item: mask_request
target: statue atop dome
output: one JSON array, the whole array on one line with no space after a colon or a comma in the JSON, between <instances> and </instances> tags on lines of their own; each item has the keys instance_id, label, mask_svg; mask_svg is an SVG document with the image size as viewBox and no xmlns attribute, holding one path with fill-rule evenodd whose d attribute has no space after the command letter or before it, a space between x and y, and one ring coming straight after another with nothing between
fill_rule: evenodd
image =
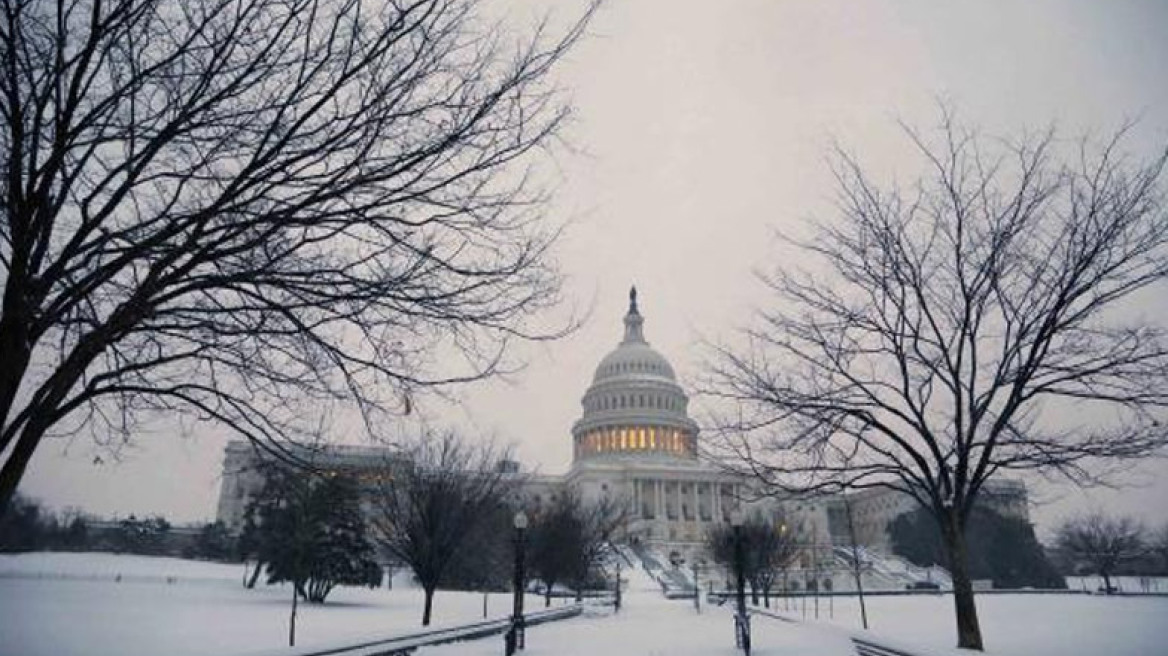
<instances>
[{"instance_id":1,"label":"statue atop dome","mask_svg":"<svg viewBox=\"0 0 1168 656\"><path fill-rule=\"evenodd\" d=\"M629 297L630 305L627 313L624 319L625 329L625 335L622 343L647 343L642 333L643 319L638 309L637 300L637 293L635 285L630 288Z\"/></svg>"}]
</instances>

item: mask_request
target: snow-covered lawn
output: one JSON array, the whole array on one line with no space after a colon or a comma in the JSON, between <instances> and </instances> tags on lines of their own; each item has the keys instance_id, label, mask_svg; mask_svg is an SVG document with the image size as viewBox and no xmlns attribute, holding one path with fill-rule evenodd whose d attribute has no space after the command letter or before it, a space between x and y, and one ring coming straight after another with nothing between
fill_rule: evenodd
<instances>
[{"instance_id":1,"label":"snow-covered lawn","mask_svg":"<svg viewBox=\"0 0 1168 656\"><path fill-rule=\"evenodd\" d=\"M241 588L242 567L176 559L104 554L38 554L0 555L0 656L59 656L113 654L120 656L194 655L224 656L281 647L287 644L290 587L258 585L253 591ZM395 576L395 589L336 588L324 606L299 604L297 645L327 644L420 629L422 592L408 585L409 576ZM435 597L434 626L481 620L483 595L440 591ZM495 593L489 597L489 616L502 617L509 613L510 596Z\"/></svg>"},{"instance_id":2,"label":"snow-covered lawn","mask_svg":"<svg viewBox=\"0 0 1168 656\"><path fill-rule=\"evenodd\" d=\"M289 588L261 585L250 591L241 588L242 567L162 558L100 554L27 554L0 557L0 656L59 656L115 654L119 656L232 656L250 652L280 650L287 642ZM979 596L979 609L988 651L991 656L1138 656L1168 653L1168 598L997 594ZM714 656L735 654L729 605L695 614L691 602L663 600L654 583L638 570L626 570L630 585L621 614L593 612L584 617L530 628L525 656L697 654ZM394 590L337 588L325 606L300 605L297 646L336 645L420 629L421 593L397 575ZM794 624L759 616L754 619L755 655L852 656L849 636L859 630L858 602L853 598L820 599L819 621L815 621L813 600L807 599L807 622ZM870 635L924 655L956 654L951 596L869 597ZM435 608L435 626L480 620L482 616L482 595L439 591ZM496 655L502 651L501 637L422 650L418 656ZM509 595L491 595L488 615L494 619L509 614ZM784 611L781 599L776 610L796 619L803 619L802 603ZM528 608L542 608L542 600L529 596Z\"/></svg>"},{"instance_id":3,"label":"snow-covered lawn","mask_svg":"<svg viewBox=\"0 0 1168 656\"><path fill-rule=\"evenodd\" d=\"M1153 654L1168 654L1168 597L1108 597L1092 595L1063 595L986 594L977 596L977 605L987 653L997 656L1149 656ZM873 597L866 598L870 630L876 636L889 636L905 643L921 645L925 649L951 647L956 644L952 595L920 595ZM858 599L834 598L834 617L829 617L829 601L821 598L819 621L851 628L861 627ZM779 611L796 618L803 618L802 601L785 612L779 600ZM815 622L812 599L807 599L808 622Z\"/></svg>"}]
</instances>

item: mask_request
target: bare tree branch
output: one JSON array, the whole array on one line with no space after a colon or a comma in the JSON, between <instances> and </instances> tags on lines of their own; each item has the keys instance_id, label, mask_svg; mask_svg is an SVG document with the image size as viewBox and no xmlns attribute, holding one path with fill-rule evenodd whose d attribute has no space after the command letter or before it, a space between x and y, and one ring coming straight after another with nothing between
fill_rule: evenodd
<instances>
[{"instance_id":1,"label":"bare tree branch","mask_svg":"<svg viewBox=\"0 0 1168 656\"><path fill-rule=\"evenodd\" d=\"M547 184L531 167L571 114L547 73L580 37L594 8L557 38L542 24L524 38L482 19L471 0L196 0L71 0L60 3L8 0L0 2L0 148L4 209L0 224L3 300L0 310L0 456L0 507L6 504L41 438L67 418L96 437L131 436L134 422L150 411L179 412L224 424L253 439L304 439L319 432L317 418L334 406L356 407L372 433L385 414L409 412L419 391L489 376L513 366L505 356L514 340L552 338L567 330L532 331L527 318L558 301L559 278L548 256L558 230L541 216Z\"/></svg>"},{"instance_id":2,"label":"bare tree branch","mask_svg":"<svg viewBox=\"0 0 1168 656\"><path fill-rule=\"evenodd\" d=\"M744 331L742 346L714 346L707 392L735 408L715 420L715 449L761 480L772 493L808 495L882 486L912 495L934 515L954 552L964 551L964 526L985 482L1000 471L1036 471L1094 483L1108 466L1149 457L1168 443L1162 419L1168 403L1168 333L1121 309L1168 276L1168 219L1161 185L1168 151L1139 162L1121 153L1129 125L1101 144L1083 140L1071 158L1062 158L1054 130L1016 140L991 139L961 124L946 110L937 136L901 126L924 163L923 175L909 188L883 187L842 147L834 151L839 217L819 224L812 240L791 242L817 259L817 269L761 275L776 303L761 312L759 324ZM981 647L971 590L958 590L959 634L962 647ZM1039 420L1042 410L1071 404L1099 419L1077 425ZM966 587L959 570L954 585Z\"/></svg>"}]
</instances>

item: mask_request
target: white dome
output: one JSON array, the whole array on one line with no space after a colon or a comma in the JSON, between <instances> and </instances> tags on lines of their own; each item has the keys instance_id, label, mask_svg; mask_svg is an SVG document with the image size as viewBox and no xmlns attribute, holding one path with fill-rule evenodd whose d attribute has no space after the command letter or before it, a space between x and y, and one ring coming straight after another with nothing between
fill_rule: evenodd
<instances>
[{"instance_id":1,"label":"white dome","mask_svg":"<svg viewBox=\"0 0 1168 656\"><path fill-rule=\"evenodd\" d=\"M594 383L614 378L625 377L657 377L675 381L674 370L666 358L645 343L624 343L603 358L597 367L593 379Z\"/></svg>"},{"instance_id":2,"label":"white dome","mask_svg":"<svg viewBox=\"0 0 1168 656\"><path fill-rule=\"evenodd\" d=\"M642 457L647 456L696 457L697 426L686 414L688 399L676 380L673 368L665 357L649 346L643 335L643 319L637 307L636 289L630 290L630 308L624 319L625 329L624 338L617 348L604 357L596 368L592 384L582 398L583 416L573 427L576 458L616 455Z\"/></svg>"}]
</instances>

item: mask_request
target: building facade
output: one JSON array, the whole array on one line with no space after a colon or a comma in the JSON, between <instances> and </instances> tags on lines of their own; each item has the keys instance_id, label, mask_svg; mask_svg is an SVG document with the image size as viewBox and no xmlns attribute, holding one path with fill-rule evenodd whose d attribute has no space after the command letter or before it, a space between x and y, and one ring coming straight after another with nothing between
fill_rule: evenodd
<instances>
[{"instance_id":1,"label":"building facade","mask_svg":"<svg viewBox=\"0 0 1168 656\"><path fill-rule=\"evenodd\" d=\"M849 544L842 497L821 500L780 502L753 494L750 480L700 458L700 429L688 414L689 400L667 358L649 346L635 288L631 289L622 338L615 348L601 359L581 399L581 414L569 431L573 458L569 470L563 475L527 475L509 467L521 481L521 502L536 514L569 489L587 503L605 499L624 505L627 513L622 539L646 545L660 554L691 559L702 555L708 531L737 512L783 520L810 549L830 551L833 545ZM231 528L241 527L248 500L263 486L263 454L248 442L231 442L226 450L217 517ZM889 553L888 527L898 515L913 509L915 503L909 496L887 490L870 490L848 495L859 544ZM327 470L342 471L360 478L388 476L402 460L388 447L334 446L320 449L291 447L288 455ZM988 484L985 492L993 507L1014 516L1027 517L1025 488L1014 480Z\"/></svg>"},{"instance_id":2,"label":"building facade","mask_svg":"<svg viewBox=\"0 0 1168 656\"><path fill-rule=\"evenodd\" d=\"M635 288L630 291L629 307L625 316L623 337L615 349L601 359L581 400L581 415L572 428L573 462L563 482L586 500L610 497L624 504L629 514L625 539L642 542L661 552L690 557L702 549L709 527L728 520L742 506L748 482L699 458L699 426L688 416L688 397L678 383L672 364L646 341Z\"/></svg>"},{"instance_id":3,"label":"building facade","mask_svg":"<svg viewBox=\"0 0 1168 656\"><path fill-rule=\"evenodd\" d=\"M830 499L827 506L831 538L836 544L850 544L847 514L850 508L857 543L875 551L887 554L892 554L891 525L896 518L919 507L918 502L910 496L902 492L887 489L873 488ZM1028 501L1026 487L1021 481L1006 479L990 479L982 488L978 502L1005 516L1029 522Z\"/></svg>"}]
</instances>

